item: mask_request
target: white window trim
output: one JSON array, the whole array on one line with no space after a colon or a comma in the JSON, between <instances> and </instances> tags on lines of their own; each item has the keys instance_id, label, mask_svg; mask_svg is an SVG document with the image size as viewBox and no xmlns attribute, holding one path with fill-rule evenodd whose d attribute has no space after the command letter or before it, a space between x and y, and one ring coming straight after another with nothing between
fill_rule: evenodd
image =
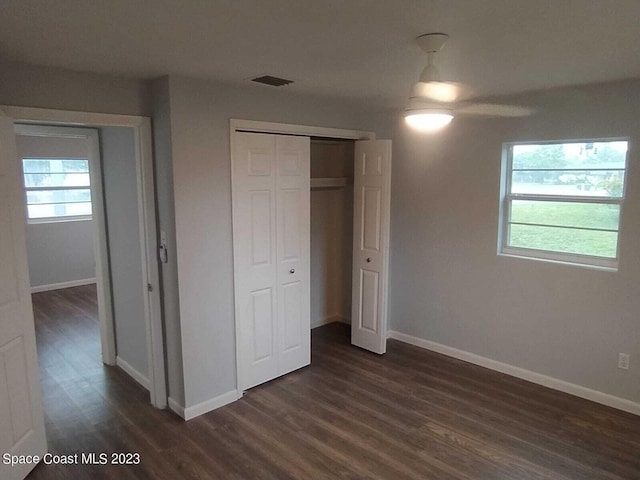
<instances>
[{"instance_id":1,"label":"white window trim","mask_svg":"<svg viewBox=\"0 0 640 480\"><path fill-rule=\"evenodd\" d=\"M64 190L73 190L86 189L91 191L91 185L85 186L79 186L59 187L47 188L39 187L35 188L26 186L24 167L24 160L32 159L28 157L20 158L21 164L22 183L24 192L25 216L27 224L63 223L67 222L82 221L89 221L93 219L93 215L76 215L60 216L44 217L30 218L28 209L29 205L27 195L29 191L46 190ZM89 174L91 177L92 163L91 158L70 158L70 160L84 160L88 162ZM41 158L45 160L49 160L49 158ZM93 202L91 202L93 211ZM64 203L72 203L70 202L61 202ZM56 161L56 158L51 159Z\"/></svg>"},{"instance_id":2,"label":"white window trim","mask_svg":"<svg viewBox=\"0 0 640 480\"><path fill-rule=\"evenodd\" d=\"M630 137L608 137L606 138L589 138L570 140L549 140L543 141L509 142L503 143L498 235L498 256L511 257L577 266L608 271L617 271L619 264L623 211L626 194L628 173L630 141ZM511 194L511 176L513 161L513 147L520 145L552 145L556 144L612 142L615 141L626 141L628 146L625 158L623 193L621 198L584 196L572 196L528 194ZM583 203L605 203L619 205L620 218L617 233L616 258L609 258L578 254L508 246L508 225L511 212L510 201L515 199L536 200Z\"/></svg>"}]
</instances>

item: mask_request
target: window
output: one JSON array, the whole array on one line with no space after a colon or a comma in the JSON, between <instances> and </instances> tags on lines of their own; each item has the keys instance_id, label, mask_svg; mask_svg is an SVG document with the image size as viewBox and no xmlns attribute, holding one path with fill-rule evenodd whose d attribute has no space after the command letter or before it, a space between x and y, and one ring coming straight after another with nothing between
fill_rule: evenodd
<instances>
[{"instance_id":1,"label":"window","mask_svg":"<svg viewBox=\"0 0 640 480\"><path fill-rule=\"evenodd\" d=\"M551 143L505 144L503 176L503 194L501 212L500 252L504 254L617 269L620 222L625 190L628 140L613 139L609 140L591 140Z\"/></svg>"},{"instance_id":2,"label":"window","mask_svg":"<svg viewBox=\"0 0 640 480\"><path fill-rule=\"evenodd\" d=\"M92 213L89 166L89 159L65 159L23 158L23 172L28 219L34 221L57 220L77 218L90 218Z\"/></svg>"}]
</instances>

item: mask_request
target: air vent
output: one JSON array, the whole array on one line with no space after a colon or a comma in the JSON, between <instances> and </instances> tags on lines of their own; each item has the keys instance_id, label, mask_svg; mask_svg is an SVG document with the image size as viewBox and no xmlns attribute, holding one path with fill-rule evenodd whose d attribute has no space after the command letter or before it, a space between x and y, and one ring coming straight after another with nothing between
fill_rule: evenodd
<instances>
[{"instance_id":1,"label":"air vent","mask_svg":"<svg viewBox=\"0 0 640 480\"><path fill-rule=\"evenodd\" d=\"M267 75L262 76L251 79L251 81L271 86L279 87L293 83L293 81Z\"/></svg>"}]
</instances>

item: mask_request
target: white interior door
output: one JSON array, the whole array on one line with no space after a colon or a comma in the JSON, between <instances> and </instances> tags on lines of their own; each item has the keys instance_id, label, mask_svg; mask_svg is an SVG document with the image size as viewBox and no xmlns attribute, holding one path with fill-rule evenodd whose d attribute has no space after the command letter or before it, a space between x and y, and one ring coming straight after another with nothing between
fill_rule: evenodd
<instances>
[{"instance_id":1,"label":"white interior door","mask_svg":"<svg viewBox=\"0 0 640 480\"><path fill-rule=\"evenodd\" d=\"M36 350L34 324L28 273L25 239L25 217L19 165L16 151L13 121L0 113L0 452L15 455L43 455L47 449ZM12 467L0 462L0 479L23 479L35 465L27 464Z\"/></svg>"},{"instance_id":2,"label":"white interior door","mask_svg":"<svg viewBox=\"0 0 640 480\"><path fill-rule=\"evenodd\" d=\"M310 359L310 294L309 253L310 247L309 138L237 132L234 138L234 152L232 160L233 223L235 278L236 329L239 367L239 389L244 390L306 365Z\"/></svg>"},{"instance_id":3,"label":"white interior door","mask_svg":"<svg viewBox=\"0 0 640 480\"><path fill-rule=\"evenodd\" d=\"M379 354L386 353L388 272L389 264L390 197L391 175L391 140L368 140L355 142L354 176L354 208L352 314L352 329L351 338L352 344Z\"/></svg>"}]
</instances>

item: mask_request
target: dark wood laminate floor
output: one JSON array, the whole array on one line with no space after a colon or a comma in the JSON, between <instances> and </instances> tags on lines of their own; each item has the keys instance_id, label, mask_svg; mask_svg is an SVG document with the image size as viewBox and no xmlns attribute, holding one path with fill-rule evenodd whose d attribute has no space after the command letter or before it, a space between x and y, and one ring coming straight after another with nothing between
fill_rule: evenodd
<instances>
[{"instance_id":1,"label":"dark wood laminate floor","mask_svg":"<svg viewBox=\"0 0 640 480\"><path fill-rule=\"evenodd\" d=\"M68 454L79 452L139 452L142 458L139 466L38 466L29 478L36 479L333 479L543 480L599 480L640 479L640 418L392 340L387 355L380 357L350 346L347 328L339 323L313 330L312 366L251 390L239 401L186 423L172 413L151 408L146 391L117 368L101 366L95 288L79 287L62 291L34 294L34 306L48 439L51 453Z\"/></svg>"}]
</instances>

